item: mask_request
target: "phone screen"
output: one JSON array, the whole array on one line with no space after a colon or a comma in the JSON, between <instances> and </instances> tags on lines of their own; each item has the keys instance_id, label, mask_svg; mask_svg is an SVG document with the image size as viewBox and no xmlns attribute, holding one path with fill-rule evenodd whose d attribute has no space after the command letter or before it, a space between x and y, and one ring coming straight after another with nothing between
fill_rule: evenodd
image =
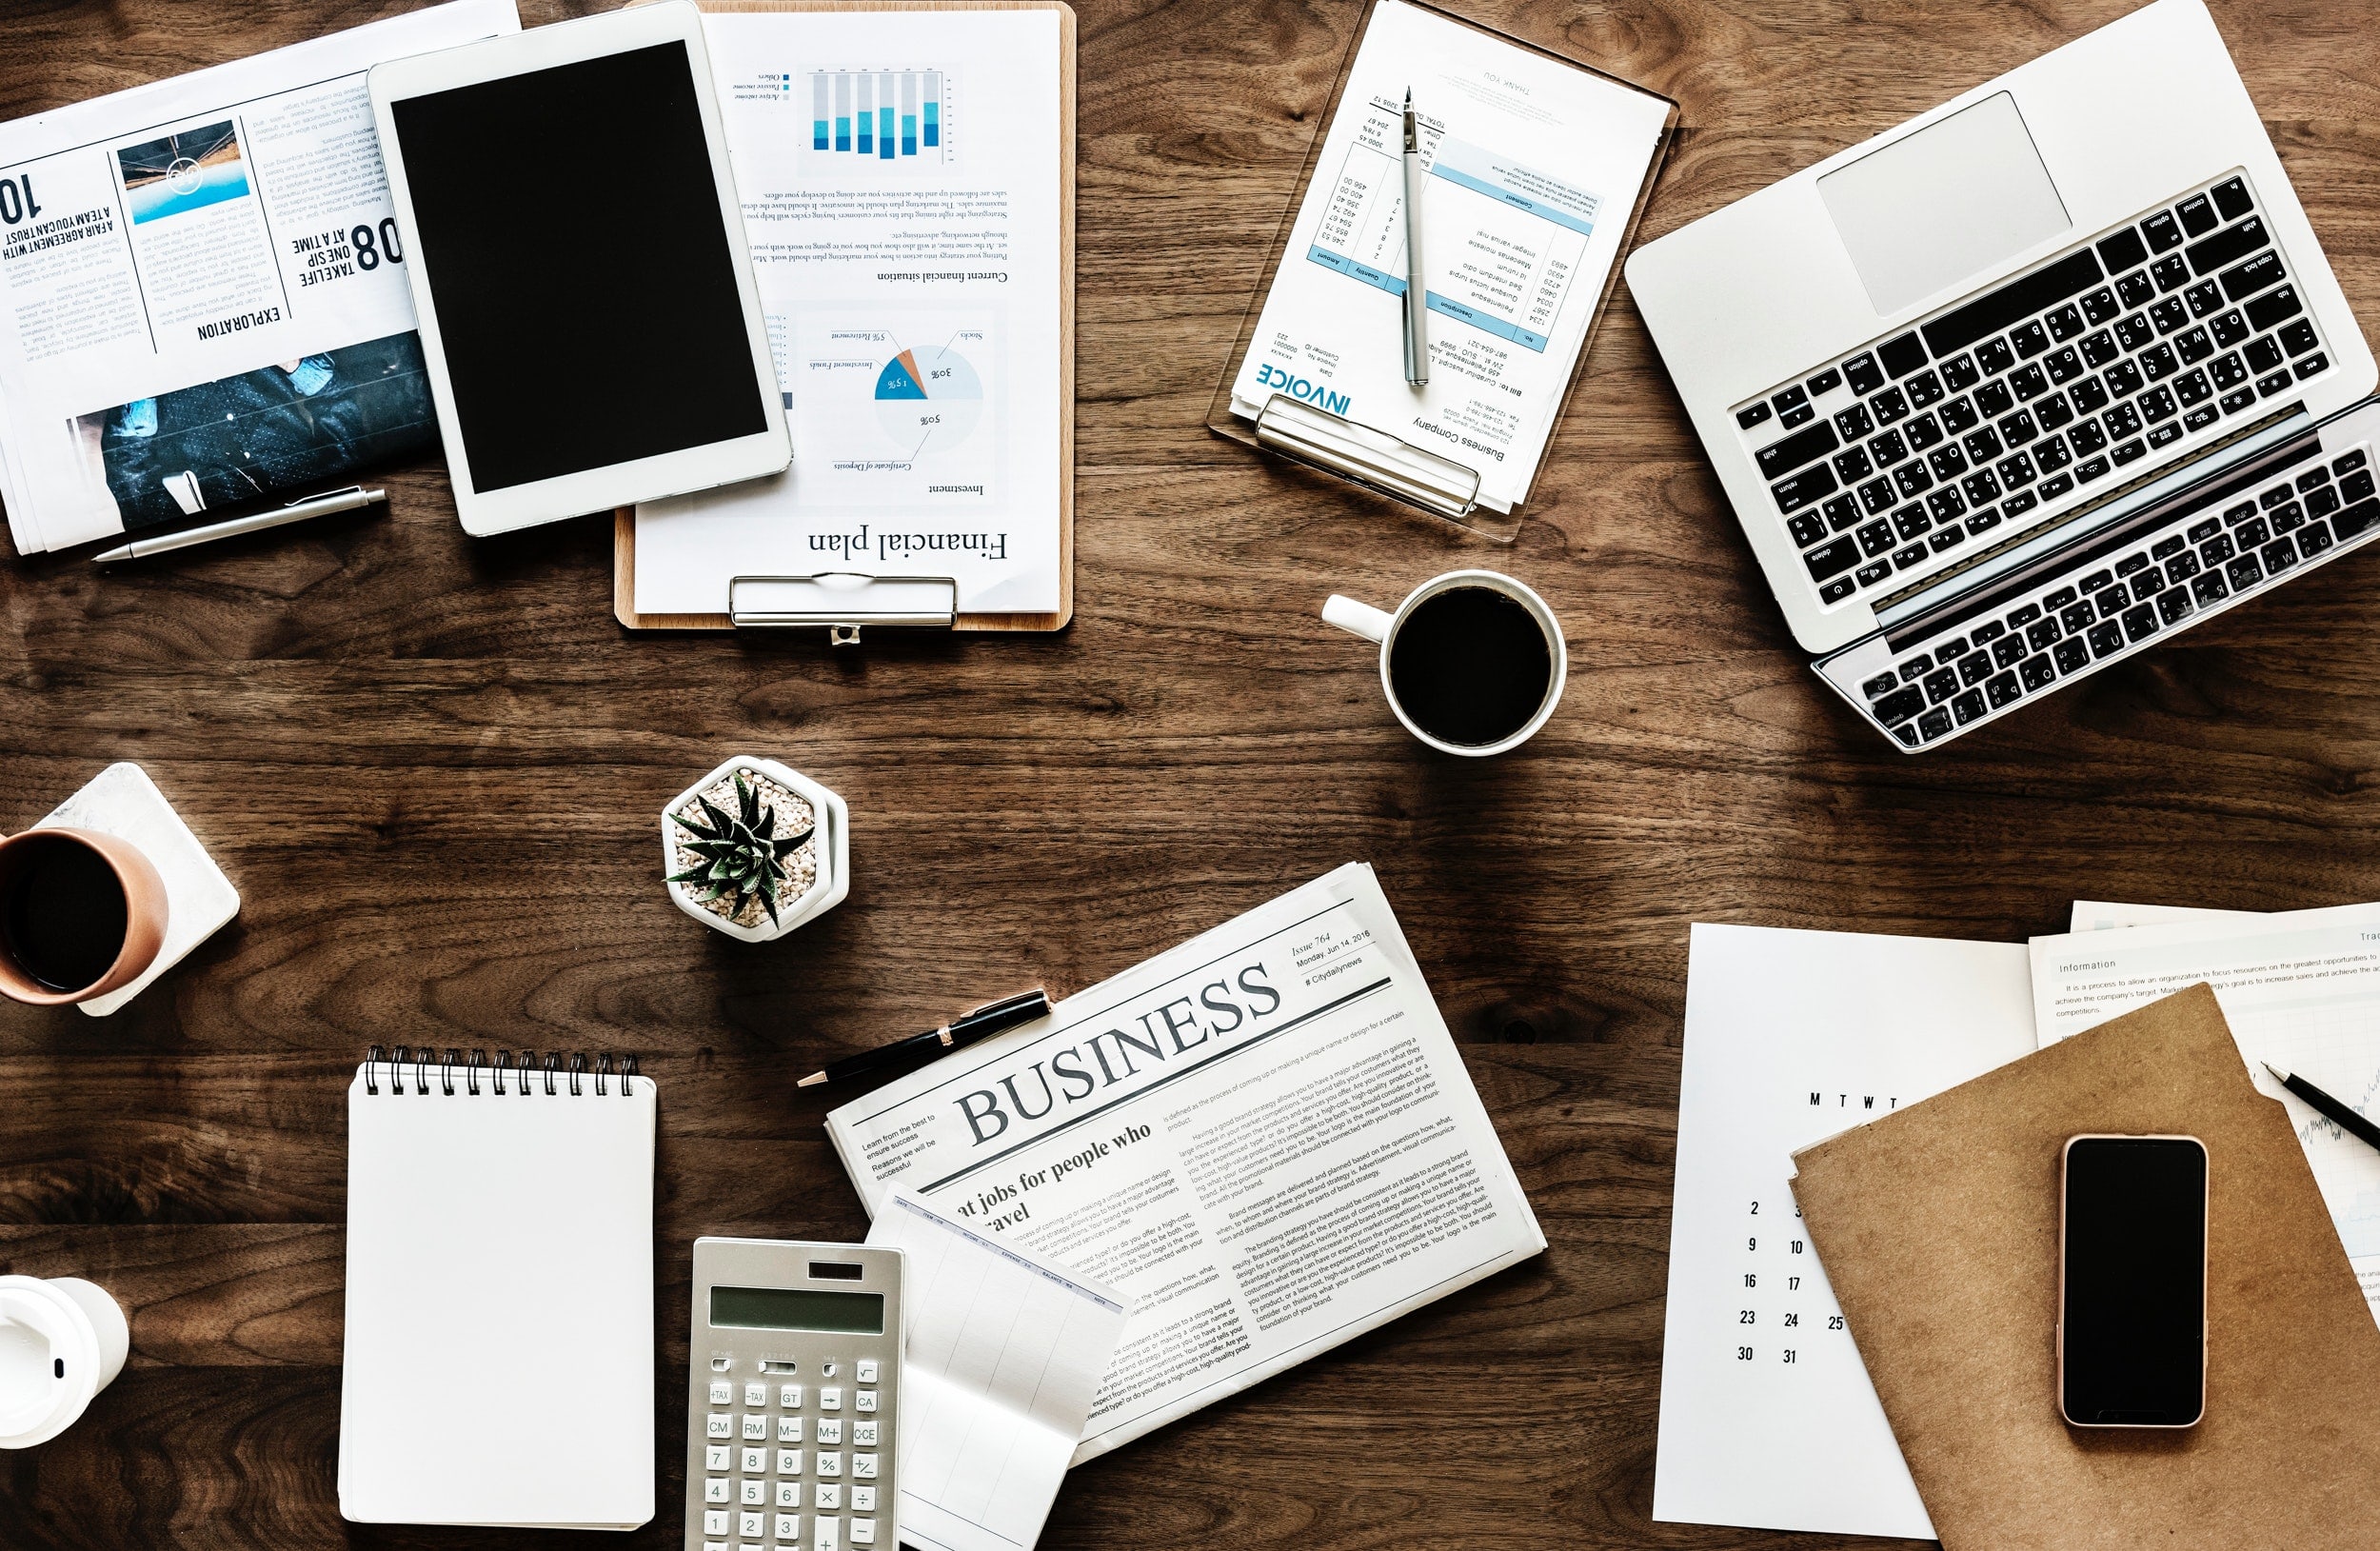
<instances>
[{"instance_id":1,"label":"phone screen","mask_svg":"<svg viewBox=\"0 0 2380 1551\"><path fill-rule=\"evenodd\" d=\"M2186 1138L2080 1138L2068 1144L2065 1161L2061 1385L2061 1404L2068 1421L2084 1425L2184 1426L2197 1422L2204 1406L2207 1157L2203 1144Z\"/></svg>"}]
</instances>

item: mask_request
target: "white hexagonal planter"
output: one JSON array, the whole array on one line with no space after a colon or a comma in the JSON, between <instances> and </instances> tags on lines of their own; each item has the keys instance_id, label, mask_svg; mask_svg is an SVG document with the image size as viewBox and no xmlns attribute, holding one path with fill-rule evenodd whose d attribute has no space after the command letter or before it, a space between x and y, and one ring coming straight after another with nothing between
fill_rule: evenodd
<instances>
[{"instance_id":1,"label":"white hexagonal planter","mask_svg":"<svg viewBox=\"0 0 2380 1551\"><path fill-rule=\"evenodd\" d=\"M848 809L841 796L779 762L748 755L727 759L669 802L660 815L665 878L685 869L679 846L684 834L671 816L694 804L697 795L739 771L759 773L801 796L812 807L814 833L809 848L816 857L816 872L807 889L792 900L780 902L778 921L773 925L764 916L757 925L744 925L704 905L694 885L673 883L666 885L673 901L688 915L722 933L744 942L766 942L783 936L842 902L849 890Z\"/></svg>"}]
</instances>

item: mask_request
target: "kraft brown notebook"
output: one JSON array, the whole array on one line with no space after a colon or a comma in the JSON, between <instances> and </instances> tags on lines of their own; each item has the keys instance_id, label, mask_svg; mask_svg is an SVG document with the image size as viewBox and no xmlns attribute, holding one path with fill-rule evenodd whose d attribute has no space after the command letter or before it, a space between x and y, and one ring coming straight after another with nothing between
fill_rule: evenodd
<instances>
[{"instance_id":1,"label":"kraft brown notebook","mask_svg":"<svg viewBox=\"0 0 2380 1551\"><path fill-rule=\"evenodd\" d=\"M2367 1548L2380 1539L2380 1337L2283 1107L2256 1092L2211 988L2201 984L1795 1155L1795 1191L1807 1227L1935 1529L1948 1551L2167 1547ZM2068 1137L2088 1132L2194 1134L2210 1153L2207 1409L2196 1428L2171 1432L2071 1429L2055 1402L2060 1149Z\"/></svg>"}]
</instances>

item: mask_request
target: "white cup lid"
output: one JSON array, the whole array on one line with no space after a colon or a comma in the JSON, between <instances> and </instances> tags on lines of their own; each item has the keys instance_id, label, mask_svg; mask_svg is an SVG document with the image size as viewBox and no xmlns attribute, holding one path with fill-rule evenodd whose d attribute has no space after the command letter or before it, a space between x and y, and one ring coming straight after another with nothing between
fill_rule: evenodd
<instances>
[{"instance_id":1,"label":"white cup lid","mask_svg":"<svg viewBox=\"0 0 2380 1551\"><path fill-rule=\"evenodd\" d=\"M77 1420L97 1391L101 1366L98 1336L88 1314L67 1293L35 1277L0 1276L0 1448L22 1448L49 1441Z\"/></svg>"}]
</instances>

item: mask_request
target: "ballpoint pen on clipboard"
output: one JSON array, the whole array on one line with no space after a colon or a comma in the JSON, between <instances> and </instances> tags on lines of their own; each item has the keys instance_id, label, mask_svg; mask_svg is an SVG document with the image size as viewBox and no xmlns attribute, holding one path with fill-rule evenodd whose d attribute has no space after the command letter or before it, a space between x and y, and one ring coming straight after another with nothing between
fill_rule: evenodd
<instances>
[{"instance_id":1,"label":"ballpoint pen on clipboard","mask_svg":"<svg viewBox=\"0 0 2380 1551\"><path fill-rule=\"evenodd\" d=\"M1421 203L1426 178L1421 164L1417 121L1409 86L1402 106L1402 161L1405 229L1406 284L1402 299L1404 370L1408 385L1424 388L1430 379L1426 326L1426 289L1423 276Z\"/></svg>"},{"instance_id":2,"label":"ballpoint pen on clipboard","mask_svg":"<svg viewBox=\"0 0 2380 1551\"><path fill-rule=\"evenodd\" d=\"M144 558L222 539L258 531L316 517L387 502L386 489L367 489L360 485L288 504L280 507L211 525L153 537L138 539L92 558L97 565Z\"/></svg>"}]
</instances>

